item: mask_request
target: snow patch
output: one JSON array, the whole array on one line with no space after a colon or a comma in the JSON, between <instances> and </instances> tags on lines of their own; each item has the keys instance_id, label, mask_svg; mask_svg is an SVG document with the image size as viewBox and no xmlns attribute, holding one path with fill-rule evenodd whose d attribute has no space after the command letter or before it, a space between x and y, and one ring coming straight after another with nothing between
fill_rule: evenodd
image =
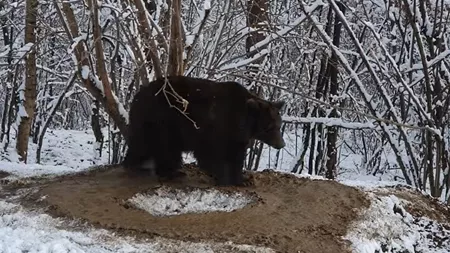
<instances>
[{"instance_id":1,"label":"snow patch","mask_svg":"<svg viewBox=\"0 0 450 253\"><path fill-rule=\"evenodd\" d=\"M49 129L46 133L43 143L41 154L41 164L36 164L36 155L37 145L30 141L28 151L28 164L21 163L15 149L15 141L14 137L6 152L0 150L0 171L8 172L11 175L5 178L9 181L14 181L21 178L38 177L44 176L49 177L73 173L90 170L92 165L108 164L108 155L109 151L106 142L103 147L102 157L97 157L92 154L92 150L95 146L95 138L91 130L84 131L70 130L57 130ZM106 129L101 130L106 132Z\"/></svg>"},{"instance_id":2,"label":"snow patch","mask_svg":"<svg viewBox=\"0 0 450 253\"><path fill-rule=\"evenodd\" d=\"M26 110L22 104L21 103L18 107L18 111L17 114L18 118L28 117L28 115L26 111Z\"/></svg>"},{"instance_id":3,"label":"snow patch","mask_svg":"<svg viewBox=\"0 0 450 253\"><path fill-rule=\"evenodd\" d=\"M119 101L118 97L113 93L113 97L118 107L119 112L121 116L122 116L126 123L127 124L129 124L129 116L128 111L124 108L123 104ZM149 80L151 80L150 78Z\"/></svg>"},{"instance_id":4,"label":"snow patch","mask_svg":"<svg viewBox=\"0 0 450 253\"><path fill-rule=\"evenodd\" d=\"M190 213L203 213L219 211L224 212L230 212L244 207L254 201L254 199L250 197L238 192L230 194L214 189L200 189L186 190L174 189L164 186L162 186L156 190L154 194L137 194L127 201L133 206L148 212L155 216L163 216L178 215Z\"/></svg>"},{"instance_id":5,"label":"snow patch","mask_svg":"<svg viewBox=\"0 0 450 253\"><path fill-rule=\"evenodd\" d=\"M77 229L77 231L72 231L64 228L73 226L62 219L56 219L46 214L43 214L37 211L27 211L21 206L0 199L0 252L90 252L94 253L125 252L136 252L161 253L176 252L195 253L224 252L224 249L229 249L235 252L247 252L270 253L275 252L271 249L249 245L238 245L231 242L219 243L210 242L194 243L167 239L158 237L141 242L129 237L124 237L118 236L103 229Z\"/></svg>"},{"instance_id":6,"label":"snow patch","mask_svg":"<svg viewBox=\"0 0 450 253\"><path fill-rule=\"evenodd\" d=\"M210 10L211 8L211 4L210 0L205 0L204 5L204 9L206 10Z\"/></svg>"},{"instance_id":7,"label":"snow patch","mask_svg":"<svg viewBox=\"0 0 450 253\"><path fill-rule=\"evenodd\" d=\"M61 165L49 165L31 164L15 163L3 161L0 161L0 170L11 174L4 179L15 180L21 178L39 177L46 176L52 177L88 170L85 168L72 168L67 166Z\"/></svg>"},{"instance_id":8,"label":"snow patch","mask_svg":"<svg viewBox=\"0 0 450 253\"><path fill-rule=\"evenodd\" d=\"M350 231L344 238L348 240L352 243L353 252L361 253L378 252L403 252L442 253L447 252L450 247L450 242L445 239L450 237L450 230L437 222L424 217L414 217L403 208L404 203L410 203L400 199L393 195L387 196L377 196L373 193L368 193L371 199L371 205L368 209L363 211L361 219L352 225Z\"/></svg>"},{"instance_id":9,"label":"snow patch","mask_svg":"<svg viewBox=\"0 0 450 253\"><path fill-rule=\"evenodd\" d=\"M313 123L317 124L319 123L323 124L327 126L337 126L349 129L375 129L375 125L373 123L369 122L364 123L356 122L346 122L341 118L337 118L315 117L298 117L284 116L282 117L283 121L287 121L293 123Z\"/></svg>"},{"instance_id":10,"label":"snow patch","mask_svg":"<svg viewBox=\"0 0 450 253\"><path fill-rule=\"evenodd\" d=\"M81 74L83 79L87 80L89 75L90 70L89 67L90 66L84 65L81 68Z\"/></svg>"},{"instance_id":11,"label":"snow patch","mask_svg":"<svg viewBox=\"0 0 450 253\"><path fill-rule=\"evenodd\" d=\"M355 179L339 178L337 181L342 184L353 187L359 188L363 190L373 190L379 188L395 186L404 185L404 186L408 186L407 184L399 181L395 181L386 179L386 178L369 175L358 174L357 179ZM351 176L355 177L354 175Z\"/></svg>"}]
</instances>

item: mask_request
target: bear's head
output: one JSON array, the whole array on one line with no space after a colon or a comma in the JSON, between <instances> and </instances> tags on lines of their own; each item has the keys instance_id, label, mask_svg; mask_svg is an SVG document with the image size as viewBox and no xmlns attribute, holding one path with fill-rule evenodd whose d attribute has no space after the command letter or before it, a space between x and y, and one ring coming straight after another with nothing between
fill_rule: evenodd
<instances>
[{"instance_id":1,"label":"bear's head","mask_svg":"<svg viewBox=\"0 0 450 253\"><path fill-rule=\"evenodd\" d=\"M252 124L251 129L251 138L259 140L274 148L279 149L283 148L285 146L285 142L282 136L281 129L282 117L281 119L280 111L285 103L284 101L271 102L264 100L256 98L251 98L247 100L247 104L249 109L249 115L251 119Z\"/></svg>"}]
</instances>

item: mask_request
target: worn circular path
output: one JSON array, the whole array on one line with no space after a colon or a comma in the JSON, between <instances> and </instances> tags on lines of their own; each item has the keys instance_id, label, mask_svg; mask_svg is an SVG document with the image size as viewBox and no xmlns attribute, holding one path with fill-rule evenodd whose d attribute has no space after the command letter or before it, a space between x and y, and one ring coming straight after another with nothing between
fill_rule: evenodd
<instances>
[{"instance_id":1,"label":"worn circular path","mask_svg":"<svg viewBox=\"0 0 450 253\"><path fill-rule=\"evenodd\" d=\"M194 241L210 240L219 242L230 241L240 244L249 244L269 247L279 252L301 252L324 253L349 252L348 245L341 237L345 235L350 222L356 219L358 210L368 206L369 202L361 191L332 181L301 178L292 175L267 171L251 174L252 186L236 188L230 187L220 189L228 191L239 191L258 195L261 200L242 209L231 212L218 212L202 214L186 214L168 217L155 217L144 211L124 205L125 201L135 195L162 185L150 177L138 177L127 174L120 166L109 166L103 169L58 178L39 185L36 193L28 197L28 203L39 203L49 208L51 215L73 218L79 218L99 226L139 236L159 236L167 238ZM183 179L168 185L180 188L187 187L211 188L210 179L191 166L186 164L184 170L188 175Z\"/></svg>"}]
</instances>

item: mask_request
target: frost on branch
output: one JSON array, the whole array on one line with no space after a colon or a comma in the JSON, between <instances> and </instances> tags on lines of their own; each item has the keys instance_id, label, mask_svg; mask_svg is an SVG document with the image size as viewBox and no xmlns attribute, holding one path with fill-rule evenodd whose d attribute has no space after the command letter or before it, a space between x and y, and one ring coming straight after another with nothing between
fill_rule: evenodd
<instances>
[{"instance_id":1,"label":"frost on branch","mask_svg":"<svg viewBox=\"0 0 450 253\"><path fill-rule=\"evenodd\" d=\"M116 95L114 94L112 94L115 102L117 104L120 115L123 117L127 125L128 123L129 125L129 116L128 112L124 107L122 103L120 103L120 102Z\"/></svg>"}]
</instances>

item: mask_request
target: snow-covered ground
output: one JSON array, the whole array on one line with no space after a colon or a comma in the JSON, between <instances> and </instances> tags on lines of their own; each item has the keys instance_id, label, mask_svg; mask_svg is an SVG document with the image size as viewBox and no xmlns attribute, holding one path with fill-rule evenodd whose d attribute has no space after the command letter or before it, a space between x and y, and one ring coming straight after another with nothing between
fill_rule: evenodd
<instances>
[{"instance_id":1,"label":"snow-covered ground","mask_svg":"<svg viewBox=\"0 0 450 253\"><path fill-rule=\"evenodd\" d=\"M63 220L53 218L38 210L28 210L8 199L1 199L0 204L0 252L196 252L213 252L226 246L256 252L272 252L271 250L252 246L214 243L191 243L157 238L150 241L137 241L132 238L119 236L104 230L88 227L82 228ZM364 212L361 220L354 223L352 229L345 238L351 241L355 252L416 252L450 252L450 242L445 241L438 247L429 235L433 233L449 238L450 232L435 221L424 218L414 218L401 207L406 202L392 195L380 197L370 192L379 187L398 184L385 178L363 175L356 173L341 174L338 180L344 184L355 186L367 191L372 201L371 207ZM50 176L76 172L84 170L95 164L106 164L108 160L108 153L104 151L104 156L99 160L94 159L93 148L94 137L91 132L57 130L53 130L46 135L44 143L41 166L34 163L36 147L30 144L30 159L28 165L20 164L12 149L14 145L10 147L9 152L0 156L0 170L10 173L9 179L15 179L46 175ZM200 192L193 191L189 193L176 193L169 196L159 193L159 201L165 200L166 215L192 212L227 211L245 206L248 202L247 198L231 195L225 195L219 192ZM155 196L137 195L131 200L133 204L145 210L158 200ZM281 162L282 168L290 168L294 158L287 149ZM269 152L266 148L261 167L270 167L275 150ZM356 157L350 157L344 166L351 167L359 161ZM317 180L326 180L316 176L296 175ZM163 215L163 209L149 210ZM192 161L192 157L186 155L184 161ZM398 208L401 212L394 212L394 205ZM280 169L286 172L290 169Z\"/></svg>"},{"instance_id":2,"label":"snow-covered ground","mask_svg":"<svg viewBox=\"0 0 450 253\"><path fill-rule=\"evenodd\" d=\"M343 147L338 155L339 163L338 181L339 180L343 183L353 186L370 187L386 185L404 184L403 177L400 170L396 169L385 170L384 173L378 173L375 175L368 174L363 167L361 155L350 153ZM277 150L264 145L260 161L259 170L270 168L278 171L291 172L301 152L302 142L301 132L297 135L294 133L285 133L284 136L286 143L286 147L280 151L278 163L276 162L277 154ZM381 160L381 164L390 167L394 167L396 163L396 158L391 154L383 153ZM303 169L300 174L309 177L307 169ZM309 150L304 157L305 161L309 161ZM295 151L297 148L297 154Z\"/></svg>"},{"instance_id":3,"label":"snow-covered ground","mask_svg":"<svg viewBox=\"0 0 450 253\"><path fill-rule=\"evenodd\" d=\"M94 165L108 164L108 159L109 151L105 147L101 158L97 158L94 154L94 137L92 131L88 130L84 131L68 130L48 130L45 137L42 149L41 160L41 164L36 164L36 145L32 143L29 144L29 150L28 163L25 170L24 165L19 163L19 160L14 150L15 145L13 143L9 145L8 151L5 155L0 152L0 170L11 173L13 177L30 177L47 175L49 176L77 172L85 170ZM338 179L343 183L355 186L367 186L390 185L402 183L393 181L394 177L401 176L398 171L391 171L382 175L375 176L366 174L356 169L361 166L361 157L353 154L341 154L341 160L340 169L342 172L338 175ZM286 138L287 148L280 150L280 160L275 168L276 149L269 148L265 145L261 156L259 170L270 168L289 173L296 159L294 152L291 151L295 149L295 134L286 134ZM196 160L189 154L184 154L183 157L184 162L189 163ZM305 169L300 175L310 177ZM395 157L387 157L388 160L395 161Z\"/></svg>"},{"instance_id":4,"label":"snow-covered ground","mask_svg":"<svg viewBox=\"0 0 450 253\"><path fill-rule=\"evenodd\" d=\"M28 153L28 164L19 163L18 154L14 151L15 143L10 144L6 153L0 153L0 170L13 174L9 178L23 178L39 176L51 176L79 172L87 169L91 166L96 165L107 164L108 160L108 151L105 149L103 156L99 159L94 156L94 144L95 139L92 131L58 130L48 130L44 139L41 156L41 164L36 164L36 155L37 145L30 142Z\"/></svg>"},{"instance_id":5,"label":"snow-covered ground","mask_svg":"<svg viewBox=\"0 0 450 253\"><path fill-rule=\"evenodd\" d=\"M19 205L13 204L0 199L0 252L11 253L32 252L59 253L68 252L79 253L84 252L95 253L118 252L148 252L146 253L159 252L195 252L204 253L215 252L223 248L233 247L236 251L241 250L264 253L274 252L272 250L248 245L235 245L231 243L194 243L157 238L143 242L136 241L132 238L119 236L102 229L84 228L86 229L65 229L72 226L66 222L59 219L55 219L46 214L36 211L31 211L25 210Z\"/></svg>"},{"instance_id":6,"label":"snow-covered ground","mask_svg":"<svg viewBox=\"0 0 450 253\"><path fill-rule=\"evenodd\" d=\"M368 209L363 211L362 219L354 223L351 230L345 238L352 242L353 251L361 253L388 252L404 252L411 253L415 252L428 253L446 253L450 252L450 242L448 239L450 236L449 226L446 227L433 220L423 217L414 217L404 209L404 205L410 202L392 195L386 196L378 196L372 193L368 193L371 200L371 205Z\"/></svg>"},{"instance_id":7,"label":"snow-covered ground","mask_svg":"<svg viewBox=\"0 0 450 253\"><path fill-rule=\"evenodd\" d=\"M15 195L9 199L0 199L0 252L10 253L29 252L50 252L54 253L71 252L75 253L82 252L96 253L111 252L138 252L154 253L174 252L197 253L223 252L225 248L235 251L269 253L274 251L266 248L249 245L238 245L231 242L225 243L208 242L196 243L159 238L143 241L138 241L130 237L119 236L102 229L97 229L87 226L81 229L80 225L60 219L53 218L40 210L27 210L19 204L14 203ZM0 171L11 173L5 178L12 180L44 176L49 177L83 171L94 165L93 135L90 131L52 130L47 133L44 143L42 155L42 164L35 164L35 158L36 146L30 142L29 149L29 164L19 163L14 151L14 144L10 145L7 153L0 153ZM211 192L208 196L197 201L197 206L212 207L211 199L216 199L215 195L222 199L227 197L219 192ZM246 198L239 199L235 196L230 196L231 203L229 208L238 208L246 203ZM94 161L96 165L107 164L108 158L108 153L104 151L104 156L99 160ZM150 200L143 198L140 202L134 199L136 204L143 206ZM209 203L202 204L203 199ZM187 155L185 159L192 159Z\"/></svg>"}]
</instances>

